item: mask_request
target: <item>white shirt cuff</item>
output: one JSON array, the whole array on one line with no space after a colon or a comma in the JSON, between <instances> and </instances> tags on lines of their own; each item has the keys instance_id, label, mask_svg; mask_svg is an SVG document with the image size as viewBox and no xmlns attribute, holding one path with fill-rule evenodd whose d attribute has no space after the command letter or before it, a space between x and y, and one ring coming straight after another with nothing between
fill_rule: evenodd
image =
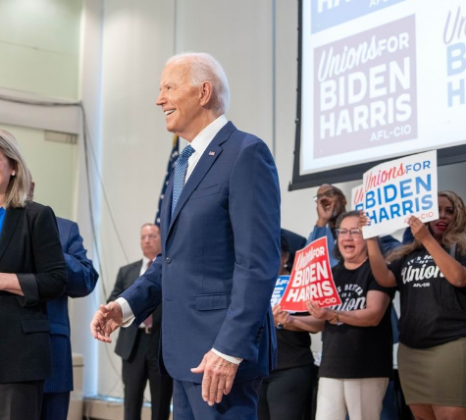
<instances>
[{"instance_id":1,"label":"white shirt cuff","mask_svg":"<svg viewBox=\"0 0 466 420\"><path fill-rule=\"evenodd\" d=\"M212 349L212 350L215 354L224 359L228 361L237 365L239 365L243 360L244 359L232 356L231 356L224 354L213 348Z\"/></svg>"},{"instance_id":2,"label":"white shirt cuff","mask_svg":"<svg viewBox=\"0 0 466 420\"><path fill-rule=\"evenodd\" d=\"M130 326L133 322L135 318L134 314L127 300L121 297L119 297L114 301L119 304L122 310L123 316L123 320L122 327L126 327Z\"/></svg>"}]
</instances>

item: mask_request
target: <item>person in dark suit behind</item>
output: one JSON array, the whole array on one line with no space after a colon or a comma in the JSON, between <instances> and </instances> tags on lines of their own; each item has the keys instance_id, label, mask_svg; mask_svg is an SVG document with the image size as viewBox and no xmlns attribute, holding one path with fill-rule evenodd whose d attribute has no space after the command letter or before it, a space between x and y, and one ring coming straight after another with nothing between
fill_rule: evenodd
<instances>
[{"instance_id":1,"label":"person in dark suit behind","mask_svg":"<svg viewBox=\"0 0 466 420\"><path fill-rule=\"evenodd\" d=\"M92 264L91 260L87 258L87 252L83 245L83 239L80 234L77 223L63 218L57 217L59 236L67 268L68 282L65 292L60 298L47 302L47 310L50 326L53 373L46 379L44 387L44 394L41 411L41 420L66 420L68 414L70 398L70 393L73 389L72 354L70 336L70 324L68 312L68 297L74 298L88 296L94 289L99 276ZM30 187L28 197L33 200L35 188L35 184L32 180Z\"/></svg>"},{"instance_id":2,"label":"person in dark suit behind","mask_svg":"<svg viewBox=\"0 0 466 420\"><path fill-rule=\"evenodd\" d=\"M66 287L67 279L66 267L59 239L55 216L51 208L27 200L31 180L28 170L19 150L15 139L8 131L0 129L0 293L0 420L39 420L45 378L51 373L50 326L47 316L46 302L62 295Z\"/></svg>"},{"instance_id":3,"label":"person in dark suit behind","mask_svg":"<svg viewBox=\"0 0 466 420\"><path fill-rule=\"evenodd\" d=\"M140 420L145 389L148 379L151 393L151 420L168 420L170 413L170 406L173 386L171 377L160 373L158 362L159 345L162 314L162 305L159 305L148 320L140 324L139 328L135 325L120 330L119 335L115 349L115 353L122 357L122 374L124 385L124 420ZM107 302L113 301L139 278L153 262L161 251L161 242L159 229L155 224L147 223L141 227L141 247L143 254L143 259L121 267L118 273L115 286Z\"/></svg>"},{"instance_id":4,"label":"person in dark suit behind","mask_svg":"<svg viewBox=\"0 0 466 420\"><path fill-rule=\"evenodd\" d=\"M174 380L174 417L178 420L240 419L249 420L257 418L258 394L262 378L267 376L276 363L276 340L270 301L280 263L280 198L278 176L273 158L267 145L257 137L239 130L224 116L229 100L228 82L222 67L212 56L202 53L189 53L172 57L163 69L157 103L165 114L167 129L191 143L181 153L167 188L161 211L162 256L156 259L152 267L114 302L100 306L91 323L91 330L94 337L104 342L111 342L110 333L125 322L141 323L163 299L162 350L164 365Z\"/></svg>"},{"instance_id":5,"label":"person in dark suit behind","mask_svg":"<svg viewBox=\"0 0 466 420\"><path fill-rule=\"evenodd\" d=\"M83 245L83 239L80 234L77 223L57 217L59 236L66 263L68 276L68 282L65 292L62 297L47 302L47 308L50 326L53 371L51 376L47 377L44 387L44 395L41 413L41 420L66 420L68 412L70 399L70 393L73 389L72 354L70 336L70 323L68 313L68 297L75 298L87 296L94 290L99 276L92 264L91 260L87 258L87 252Z\"/></svg>"}]
</instances>

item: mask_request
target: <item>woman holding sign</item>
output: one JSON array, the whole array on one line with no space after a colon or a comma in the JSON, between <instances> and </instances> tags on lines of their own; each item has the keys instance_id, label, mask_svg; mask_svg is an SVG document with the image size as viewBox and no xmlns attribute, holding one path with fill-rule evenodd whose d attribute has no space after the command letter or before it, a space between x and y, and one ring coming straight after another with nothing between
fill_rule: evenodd
<instances>
[{"instance_id":1,"label":"woman holding sign","mask_svg":"<svg viewBox=\"0 0 466 420\"><path fill-rule=\"evenodd\" d=\"M314 331L317 322L324 323L322 360L319 371L319 387L317 399L317 420L344 420L347 413L351 419L370 420L380 418L382 403L392 371L392 338L389 306L394 290L379 286L372 274L367 255L367 248L358 225L360 212L353 211L341 214L336 222L337 244L337 251L340 255L340 262L332 269L334 280L342 302L339 306L321 309L317 303L311 302L307 304L311 317L296 317L287 315L287 329Z\"/></svg>"},{"instance_id":2,"label":"woman holding sign","mask_svg":"<svg viewBox=\"0 0 466 420\"><path fill-rule=\"evenodd\" d=\"M297 332L288 330L286 323L280 315L280 308L277 304L273 309L278 344L277 367L271 372L269 377L264 378L261 386L258 407L258 420L302 420L306 412L310 407L310 402L313 389L317 381L317 370L311 350L311 339L308 332ZM282 233L281 240L281 267L278 274L280 276L289 275L288 264L290 253L288 243Z\"/></svg>"},{"instance_id":3,"label":"woman holding sign","mask_svg":"<svg viewBox=\"0 0 466 420\"><path fill-rule=\"evenodd\" d=\"M425 225L413 215L408 222L414 237L414 242L400 248L388 256L391 263L388 268L381 254L376 238L367 239L371 267L375 277L380 284L387 287L399 286L401 305L401 315L399 323L400 339L398 362L401 384L406 400L416 419L428 420L445 419L466 420L466 236L466 207L458 195L449 191L439 192L439 219ZM361 226L367 224L368 220L362 213Z\"/></svg>"}]
</instances>

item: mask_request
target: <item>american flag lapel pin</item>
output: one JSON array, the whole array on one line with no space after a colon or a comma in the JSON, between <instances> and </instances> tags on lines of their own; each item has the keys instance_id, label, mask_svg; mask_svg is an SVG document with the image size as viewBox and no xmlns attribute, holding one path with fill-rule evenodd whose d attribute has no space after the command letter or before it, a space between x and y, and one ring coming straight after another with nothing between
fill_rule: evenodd
<instances>
[{"instance_id":1,"label":"american flag lapel pin","mask_svg":"<svg viewBox=\"0 0 466 420\"><path fill-rule=\"evenodd\" d=\"M209 155L212 156L216 155L215 154L215 152L213 151L209 151Z\"/></svg>"}]
</instances>

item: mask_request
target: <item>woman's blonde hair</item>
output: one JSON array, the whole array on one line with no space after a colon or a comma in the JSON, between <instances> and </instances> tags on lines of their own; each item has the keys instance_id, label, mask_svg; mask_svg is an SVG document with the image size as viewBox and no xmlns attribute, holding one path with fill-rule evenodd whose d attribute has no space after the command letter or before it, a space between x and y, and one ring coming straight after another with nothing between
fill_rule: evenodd
<instances>
[{"instance_id":1,"label":"woman's blonde hair","mask_svg":"<svg viewBox=\"0 0 466 420\"><path fill-rule=\"evenodd\" d=\"M7 189L3 205L5 208L12 207L24 207L28 199L28 195L31 183L31 178L30 173L22 156L17 142L14 136L4 129L0 129L0 152L3 153L8 160L15 171L15 176L11 176Z\"/></svg>"},{"instance_id":2,"label":"woman's blonde hair","mask_svg":"<svg viewBox=\"0 0 466 420\"><path fill-rule=\"evenodd\" d=\"M437 196L447 198L452 203L455 219L448 227L443 236L441 244L448 249L455 245L456 245L456 252L461 255L466 255L466 208L462 198L452 191L445 190L439 192ZM411 253L416 250L423 248L422 243L415 238L413 242L395 249L388 255L387 260L389 262L393 261ZM430 232L432 233L429 223L427 226Z\"/></svg>"}]
</instances>

